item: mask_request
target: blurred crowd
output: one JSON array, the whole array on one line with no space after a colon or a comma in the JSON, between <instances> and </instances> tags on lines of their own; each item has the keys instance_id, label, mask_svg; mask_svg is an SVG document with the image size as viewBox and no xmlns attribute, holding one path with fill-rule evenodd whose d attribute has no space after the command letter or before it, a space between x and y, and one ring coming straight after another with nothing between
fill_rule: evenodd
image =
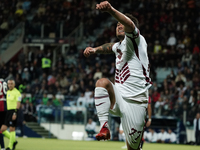
<instances>
[{"instance_id":1,"label":"blurred crowd","mask_svg":"<svg viewBox=\"0 0 200 150\"><path fill-rule=\"evenodd\" d=\"M25 21L28 14L29 14L38 7L39 1L40 0L1 0L0 3L0 36L0 40L6 36L9 32L10 31L20 22L24 22Z\"/></svg>"},{"instance_id":2,"label":"blurred crowd","mask_svg":"<svg viewBox=\"0 0 200 150\"><path fill-rule=\"evenodd\" d=\"M157 132L153 129L149 128L148 131L145 131L143 137L145 141L145 142L154 143L176 143L177 141L177 137L175 136L177 136L171 129L167 129L167 132L166 130L162 128L163 129L159 129L161 130Z\"/></svg>"},{"instance_id":3,"label":"blurred crowd","mask_svg":"<svg viewBox=\"0 0 200 150\"><path fill-rule=\"evenodd\" d=\"M187 110L187 121L192 124L195 114L200 111L200 51L199 47L200 31L200 1L190 0L157 0L153 1L149 0L123 1L124 2L110 0L116 8L121 7L125 12L129 12L138 18L140 24L139 28L142 35L146 38L151 68L151 76L153 83L149 93L152 100L153 115L158 116L174 116L181 119L183 118L183 111ZM115 55L109 55L109 59L101 54L94 55L93 57L85 58L83 54L84 49L78 49L77 44L79 43L71 42L67 56L74 56L75 63L66 63L65 57L59 51L57 54L55 65L51 65L47 70L42 67L42 58L48 58L52 63L53 59L53 52L51 46L45 46L44 50L28 48L27 51L21 51L17 57L5 64L0 64L0 73L2 78L14 78L16 82L16 86L20 89L22 93L30 93L32 98L25 98L23 102L25 107L26 103L32 103L36 107L42 104L49 106L73 105L77 106L80 102L91 111L89 117L96 121L94 106L93 93L96 80L103 77L107 77L114 83L115 65ZM64 22L64 31L65 35L69 34L81 21L85 23L87 27L84 32L85 38L92 35L98 38L94 41L89 41L87 46L98 46L104 43L117 41L115 34L116 21L112 21L111 26L105 28L103 34L94 35L94 29L99 28L101 23L109 16L94 10L96 3L100 1L95 0L91 1L75 0L77 1L68 0L55 0L38 2L29 0L22 1L12 0L13 7L9 7L13 10L3 14L10 14L2 20L8 19L10 15L14 15L16 10L18 9L17 5L20 1L23 5L27 1L31 4L29 10L33 7L37 6L35 14L32 20L26 21L27 29L27 35L35 36L33 35L41 32L39 28L44 23L45 33L48 37L49 32L55 32L58 37L57 23ZM157 82L157 74L156 69L161 67L172 70L162 82ZM47 100L49 94L54 95L65 95L64 99L59 99L54 102L53 99ZM8 2L3 0L0 4L5 7Z\"/></svg>"}]
</instances>

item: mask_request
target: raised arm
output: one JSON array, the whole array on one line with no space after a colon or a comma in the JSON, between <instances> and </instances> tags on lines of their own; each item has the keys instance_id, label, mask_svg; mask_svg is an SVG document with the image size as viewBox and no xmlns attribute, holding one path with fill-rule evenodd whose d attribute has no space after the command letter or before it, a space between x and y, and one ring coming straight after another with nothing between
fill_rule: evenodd
<instances>
[{"instance_id":1,"label":"raised arm","mask_svg":"<svg viewBox=\"0 0 200 150\"><path fill-rule=\"evenodd\" d=\"M113 53L112 48L112 47L114 43L107 43L105 44L104 44L100 46L95 48L89 47L86 48L84 52L85 57L88 57L92 54L98 53L103 54L109 54Z\"/></svg>"},{"instance_id":2,"label":"raised arm","mask_svg":"<svg viewBox=\"0 0 200 150\"><path fill-rule=\"evenodd\" d=\"M96 5L96 9L107 12L113 16L117 21L124 25L125 29L125 32L130 32L134 31L135 27L135 25L133 21L125 15L117 10L111 6L111 4L107 1L103 1L105 2L101 2L101 3Z\"/></svg>"}]
</instances>

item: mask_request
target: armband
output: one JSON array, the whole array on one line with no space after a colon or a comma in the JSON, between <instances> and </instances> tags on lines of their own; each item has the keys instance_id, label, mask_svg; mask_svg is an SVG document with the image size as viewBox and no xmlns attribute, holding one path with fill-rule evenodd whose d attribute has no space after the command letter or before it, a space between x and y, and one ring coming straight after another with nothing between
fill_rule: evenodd
<instances>
[{"instance_id":1,"label":"armband","mask_svg":"<svg viewBox=\"0 0 200 150\"><path fill-rule=\"evenodd\" d=\"M151 122L152 121L150 117L149 119L147 120Z\"/></svg>"}]
</instances>

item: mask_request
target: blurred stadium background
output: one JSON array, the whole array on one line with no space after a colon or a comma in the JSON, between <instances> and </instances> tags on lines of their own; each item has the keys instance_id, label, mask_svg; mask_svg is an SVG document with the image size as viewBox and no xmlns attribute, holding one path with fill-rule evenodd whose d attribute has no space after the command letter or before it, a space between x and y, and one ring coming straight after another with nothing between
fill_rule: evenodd
<instances>
[{"instance_id":1,"label":"blurred stadium background","mask_svg":"<svg viewBox=\"0 0 200 150\"><path fill-rule=\"evenodd\" d=\"M93 92L96 80L102 77L108 77L112 82L114 79L115 67L114 63L115 58L114 55L105 56L99 54L86 59L83 55L83 50L88 46L98 46L104 43L117 41L115 34L116 21L105 13L101 13L95 9L95 4L100 2L100 0L17 0L9 1L5 0L0 0L0 26L0 77L5 79L14 78L16 82L16 87L19 89L23 96L21 115L19 122L18 136L31 137L38 137L81 140L87 138L85 127L88 119L91 118L97 123L97 132L99 129L99 124L94 105ZM152 100L152 122L151 126L157 133L162 128L166 129L171 128L177 135L176 143L187 144L191 144L195 142L193 125L193 121L197 113L200 112L200 42L200 0L125 0L121 1L109 0L112 5L122 12L128 12L137 17L140 23L140 32L145 37L148 44L148 51L151 67L151 77L153 84L149 92ZM112 132L112 140L118 140L118 129L120 122L119 117L110 116L110 124Z\"/></svg>"}]
</instances>

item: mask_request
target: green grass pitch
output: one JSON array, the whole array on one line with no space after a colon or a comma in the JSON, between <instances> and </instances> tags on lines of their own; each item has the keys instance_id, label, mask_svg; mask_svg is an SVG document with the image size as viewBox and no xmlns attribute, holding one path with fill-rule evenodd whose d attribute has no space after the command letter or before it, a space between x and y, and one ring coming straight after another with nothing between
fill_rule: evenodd
<instances>
[{"instance_id":1,"label":"green grass pitch","mask_svg":"<svg viewBox=\"0 0 200 150\"><path fill-rule=\"evenodd\" d=\"M16 150L122 150L121 147L126 143L122 142L108 141L81 141L63 140L51 139L33 138L17 138L18 142L18 145L16 146ZM160 144L148 143L144 143L143 148L143 150L191 150L200 150L200 146L181 145L175 144ZM8 144L8 140L5 138L4 137L6 146L6 148Z\"/></svg>"}]
</instances>

